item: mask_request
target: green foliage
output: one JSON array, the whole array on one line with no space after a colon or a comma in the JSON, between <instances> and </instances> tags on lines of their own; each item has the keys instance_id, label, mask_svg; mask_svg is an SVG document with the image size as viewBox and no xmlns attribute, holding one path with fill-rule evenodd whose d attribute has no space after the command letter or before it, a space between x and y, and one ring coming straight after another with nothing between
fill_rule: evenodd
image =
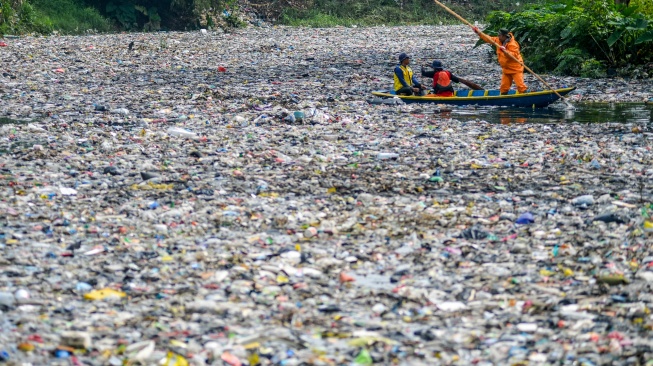
<instances>
[{"instance_id":1,"label":"green foliage","mask_svg":"<svg viewBox=\"0 0 653 366\"><path fill-rule=\"evenodd\" d=\"M0 2L0 34L50 33L51 29L51 25L47 19L41 19L40 15L37 13L32 5L26 2L15 2L12 4L8 2Z\"/></svg>"},{"instance_id":2,"label":"green foliage","mask_svg":"<svg viewBox=\"0 0 653 366\"><path fill-rule=\"evenodd\" d=\"M631 2L631 6L636 7L638 8L641 13L651 16L653 15L653 0L632 0Z\"/></svg>"},{"instance_id":3,"label":"green foliage","mask_svg":"<svg viewBox=\"0 0 653 366\"><path fill-rule=\"evenodd\" d=\"M582 61L580 71L580 76L587 78L601 78L606 76L606 70L604 65L599 61L593 58L591 58L586 60Z\"/></svg>"},{"instance_id":4,"label":"green foliage","mask_svg":"<svg viewBox=\"0 0 653 366\"><path fill-rule=\"evenodd\" d=\"M314 0L310 2L306 1L298 3L309 3L305 7L287 7L280 13L279 20L282 24L297 26L322 27L361 25L396 25L419 24L433 25L442 24L460 24L457 20L444 11L431 0ZM451 8L463 16L472 20L484 18L491 10L502 9L520 9L524 6L512 0L498 0L494 1L476 0L448 4ZM540 3L542 0L527 0L520 3Z\"/></svg>"},{"instance_id":5,"label":"green foliage","mask_svg":"<svg viewBox=\"0 0 653 366\"><path fill-rule=\"evenodd\" d=\"M116 21L122 29L133 30L155 31L162 29L181 29L186 30L209 26L219 26L226 28L241 27L245 25L237 16L237 0L87 0L97 6L104 6L107 16ZM228 15L223 15L224 10Z\"/></svg>"},{"instance_id":6,"label":"green foliage","mask_svg":"<svg viewBox=\"0 0 653 366\"><path fill-rule=\"evenodd\" d=\"M9 33L12 27L15 22L15 10L12 6L8 1L2 1L0 4L0 35L4 34Z\"/></svg>"},{"instance_id":7,"label":"green foliage","mask_svg":"<svg viewBox=\"0 0 653 366\"><path fill-rule=\"evenodd\" d=\"M532 5L543 4L547 0L528 0L524 1L514 0L496 0L492 1L482 0L454 1L449 1L445 2L450 8L469 20L479 20L484 18L493 11L514 12L522 10ZM436 10L443 15L449 16L449 14L443 12L440 7L436 7ZM433 4L432 0L428 1Z\"/></svg>"},{"instance_id":8,"label":"green foliage","mask_svg":"<svg viewBox=\"0 0 653 366\"><path fill-rule=\"evenodd\" d=\"M232 14L234 13L229 13L229 15L225 16L224 15L224 20L227 27L228 28L242 28L246 26L247 24L243 21L236 15Z\"/></svg>"},{"instance_id":9,"label":"green foliage","mask_svg":"<svg viewBox=\"0 0 653 366\"><path fill-rule=\"evenodd\" d=\"M89 31L105 32L112 30L145 31L156 31L162 29L171 29L186 30L209 26L227 29L246 25L238 16L237 8L238 0L0 0L0 34L8 34L37 33L46 34L56 31L63 34L80 34ZM226 9L228 15L222 14Z\"/></svg>"},{"instance_id":10,"label":"green foliage","mask_svg":"<svg viewBox=\"0 0 653 366\"><path fill-rule=\"evenodd\" d=\"M143 6L135 6L135 9L141 13L148 18L148 22L144 24L143 29L146 31L152 31L159 30L161 22L161 17L158 12L156 7L147 8Z\"/></svg>"},{"instance_id":11,"label":"green foliage","mask_svg":"<svg viewBox=\"0 0 653 366\"><path fill-rule=\"evenodd\" d=\"M62 34L82 34L89 31L100 32L107 32L112 30L110 22L100 14L98 10L80 3L75 0L30 0L42 20L51 25L51 29L57 31Z\"/></svg>"},{"instance_id":12,"label":"green foliage","mask_svg":"<svg viewBox=\"0 0 653 366\"><path fill-rule=\"evenodd\" d=\"M323 28L339 26L350 26L354 24L352 18L339 18L339 17L323 13L315 9L304 12L300 12L294 9L286 9L281 15L280 22L286 25L306 27Z\"/></svg>"},{"instance_id":13,"label":"green foliage","mask_svg":"<svg viewBox=\"0 0 653 366\"><path fill-rule=\"evenodd\" d=\"M642 13L639 6L616 6L612 0L568 0L552 2L538 6L533 6L518 12L494 12L487 17L489 33L504 27L511 30L520 44L527 62L535 71L552 71L567 75L604 75L605 66L618 67L628 64L644 64L653 60L653 17ZM603 66L598 67L597 62Z\"/></svg>"},{"instance_id":14,"label":"green foliage","mask_svg":"<svg viewBox=\"0 0 653 366\"><path fill-rule=\"evenodd\" d=\"M28 33L47 34L57 31L62 34L79 34L91 31L103 32L110 30L110 23L100 15L98 11L90 7L82 6L75 0L45 0L13 1L18 6L13 6L7 1L0 0L0 7L2 11L0 15L0 34L24 34Z\"/></svg>"},{"instance_id":15,"label":"green foliage","mask_svg":"<svg viewBox=\"0 0 653 366\"><path fill-rule=\"evenodd\" d=\"M107 4L105 8L106 14L112 19L116 20L123 28L127 29L131 29L137 27L137 20L135 4L128 0L120 0L116 1L112 1Z\"/></svg>"},{"instance_id":16,"label":"green foliage","mask_svg":"<svg viewBox=\"0 0 653 366\"><path fill-rule=\"evenodd\" d=\"M556 59L558 64L554 71L560 74L572 75L577 76L580 72L578 65L583 63L588 57L587 53L583 50L578 48L568 48L563 51Z\"/></svg>"},{"instance_id":17,"label":"green foliage","mask_svg":"<svg viewBox=\"0 0 653 366\"><path fill-rule=\"evenodd\" d=\"M240 0L0 0L0 8L25 1L34 6L33 13L16 8L0 11L0 32L16 32L21 19L18 13L24 13L19 32L38 32L47 33L53 30L68 34L82 33L88 30L107 31L113 29L136 31L177 30L187 30L207 27L228 29L247 25L239 18L237 9ZM277 10L273 19L279 19L283 24L319 27L343 25L374 25L439 24L443 23L458 24L457 20L434 4L432 0L249 0ZM525 4L540 3L546 0L492 0L450 0L444 2L451 8L473 21L483 19L491 9L511 11L524 8Z\"/></svg>"},{"instance_id":18,"label":"green foliage","mask_svg":"<svg viewBox=\"0 0 653 366\"><path fill-rule=\"evenodd\" d=\"M137 4L134 0L112 0L105 6L106 14L111 18L118 22L123 29L130 30L134 30L155 31L160 29L162 19L158 12L157 7L146 4L142 5Z\"/></svg>"},{"instance_id":19,"label":"green foliage","mask_svg":"<svg viewBox=\"0 0 653 366\"><path fill-rule=\"evenodd\" d=\"M220 5L225 10L222 12L223 24L220 25L225 31L230 28L240 28L244 27L248 24L240 19L237 12L238 8L238 4L237 0L223 0Z\"/></svg>"},{"instance_id":20,"label":"green foliage","mask_svg":"<svg viewBox=\"0 0 653 366\"><path fill-rule=\"evenodd\" d=\"M361 1L315 0L311 6L304 9L287 8L280 14L279 21L284 24L296 26L323 27L384 24L389 25L415 23L424 23L433 24L442 21L441 17L433 16L433 8L422 12L418 8L412 7L402 8L393 0ZM425 19L428 12L430 19Z\"/></svg>"}]
</instances>

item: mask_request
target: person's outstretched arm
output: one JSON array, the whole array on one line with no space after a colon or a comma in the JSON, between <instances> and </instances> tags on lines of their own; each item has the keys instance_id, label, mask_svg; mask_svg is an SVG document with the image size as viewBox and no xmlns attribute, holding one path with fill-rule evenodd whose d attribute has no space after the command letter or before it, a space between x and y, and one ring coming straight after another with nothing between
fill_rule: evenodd
<instances>
[{"instance_id":1,"label":"person's outstretched arm","mask_svg":"<svg viewBox=\"0 0 653 366\"><path fill-rule=\"evenodd\" d=\"M498 38L499 37L491 37L484 33L479 30L478 27L472 27L473 31L485 42L490 44L493 45L492 41L500 45L501 44Z\"/></svg>"},{"instance_id":2,"label":"person's outstretched arm","mask_svg":"<svg viewBox=\"0 0 653 366\"><path fill-rule=\"evenodd\" d=\"M434 76L435 72L435 70L430 70L428 71L423 68L425 67L422 67L421 70L421 76L431 78L431 80Z\"/></svg>"}]
</instances>

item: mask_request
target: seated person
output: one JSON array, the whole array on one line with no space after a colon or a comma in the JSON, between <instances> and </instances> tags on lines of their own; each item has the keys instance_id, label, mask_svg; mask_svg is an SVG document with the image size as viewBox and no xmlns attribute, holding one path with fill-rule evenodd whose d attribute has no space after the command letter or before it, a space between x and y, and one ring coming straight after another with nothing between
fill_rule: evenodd
<instances>
[{"instance_id":1,"label":"seated person","mask_svg":"<svg viewBox=\"0 0 653 366\"><path fill-rule=\"evenodd\" d=\"M421 76L433 78L433 87L434 89L432 93L440 97L454 97L454 89L451 82L462 83L475 90L482 90L482 88L476 84L453 75L450 71L444 70L441 61L435 60L432 64L433 71L425 71L422 67Z\"/></svg>"},{"instance_id":2,"label":"seated person","mask_svg":"<svg viewBox=\"0 0 653 366\"><path fill-rule=\"evenodd\" d=\"M405 53L401 53L399 56L399 65L396 66L394 70L394 90L397 95L422 95L422 90L426 89L415 76L409 65L410 63L410 57Z\"/></svg>"}]
</instances>

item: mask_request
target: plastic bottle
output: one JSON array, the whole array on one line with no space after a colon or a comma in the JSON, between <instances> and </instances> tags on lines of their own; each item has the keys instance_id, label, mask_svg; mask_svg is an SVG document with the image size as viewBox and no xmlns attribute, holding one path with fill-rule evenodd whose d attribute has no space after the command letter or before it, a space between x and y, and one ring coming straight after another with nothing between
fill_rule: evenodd
<instances>
[{"instance_id":1,"label":"plastic bottle","mask_svg":"<svg viewBox=\"0 0 653 366\"><path fill-rule=\"evenodd\" d=\"M441 171L438 167L435 172L433 174L429 181L434 182L443 182L443 178L441 176Z\"/></svg>"},{"instance_id":2,"label":"plastic bottle","mask_svg":"<svg viewBox=\"0 0 653 366\"><path fill-rule=\"evenodd\" d=\"M123 115L127 115L129 114L129 110L125 108L118 108L110 111L112 112L110 113Z\"/></svg>"},{"instance_id":3,"label":"plastic bottle","mask_svg":"<svg viewBox=\"0 0 653 366\"><path fill-rule=\"evenodd\" d=\"M80 293L85 293L90 292L93 288L90 284L83 282L78 282L75 287L76 291Z\"/></svg>"},{"instance_id":4,"label":"plastic bottle","mask_svg":"<svg viewBox=\"0 0 653 366\"><path fill-rule=\"evenodd\" d=\"M575 206L589 206L594 204L594 199L592 195L585 195L574 198L571 203Z\"/></svg>"},{"instance_id":5,"label":"plastic bottle","mask_svg":"<svg viewBox=\"0 0 653 366\"><path fill-rule=\"evenodd\" d=\"M171 127L166 131L172 136L180 136L178 137L197 139L198 137L199 136L195 133L181 128L175 127Z\"/></svg>"}]
</instances>

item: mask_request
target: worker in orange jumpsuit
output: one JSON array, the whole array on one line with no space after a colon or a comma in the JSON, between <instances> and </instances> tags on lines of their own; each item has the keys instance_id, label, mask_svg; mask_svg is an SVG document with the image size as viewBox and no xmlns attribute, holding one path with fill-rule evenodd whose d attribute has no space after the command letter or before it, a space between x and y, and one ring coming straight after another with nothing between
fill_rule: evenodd
<instances>
[{"instance_id":1,"label":"worker in orange jumpsuit","mask_svg":"<svg viewBox=\"0 0 653 366\"><path fill-rule=\"evenodd\" d=\"M502 68L502 79L500 89L501 94L507 94L513 82L514 82L519 93L527 92L528 88L524 82L524 73L523 60L518 42L514 39L514 35L506 29L500 29L497 37L491 37L479 31L478 27L473 27L474 32L478 34L481 39L488 43L492 44L492 41L502 46L497 49L498 62ZM507 53L513 56L521 62L517 62L508 56Z\"/></svg>"}]
</instances>

